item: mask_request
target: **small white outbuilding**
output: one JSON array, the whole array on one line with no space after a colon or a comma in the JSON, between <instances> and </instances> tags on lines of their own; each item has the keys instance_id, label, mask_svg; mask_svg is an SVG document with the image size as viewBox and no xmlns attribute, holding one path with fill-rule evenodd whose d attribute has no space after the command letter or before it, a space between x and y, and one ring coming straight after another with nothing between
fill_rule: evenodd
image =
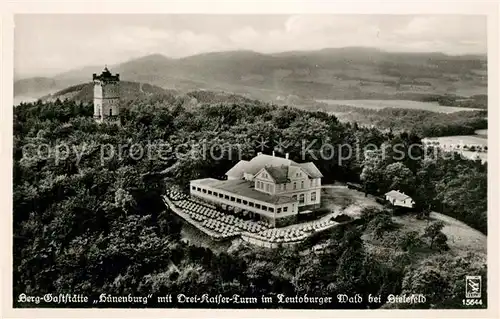
<instances>
[{"instance_id":1,"label":"small white outbuilding","mask_svg":"<svg viewBox=\"0 0 500 319\"><path fill-rule=\"evenodd\" d=\"M414 200L409 196L402 192L394 190L391 190L385 194L385 199L390 202L393 206L398 206L402 207L413 208L415 204Z\"/></svg>"}]
</instances>

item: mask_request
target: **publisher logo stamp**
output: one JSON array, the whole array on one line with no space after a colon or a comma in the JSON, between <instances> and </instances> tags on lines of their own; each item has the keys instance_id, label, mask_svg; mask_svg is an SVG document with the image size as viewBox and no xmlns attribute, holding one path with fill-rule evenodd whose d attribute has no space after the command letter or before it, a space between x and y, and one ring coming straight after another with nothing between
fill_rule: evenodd
<instances>
[{"instance_id":1,"label":"publisher logo stamp","mask_svg":"<svg viewBox=\"0 0 500 319\"><path fill-rule=\"evenodd\" d=\"M466 276L466 298L481 298L481 276Z\"/></svg>"}]
</instances>

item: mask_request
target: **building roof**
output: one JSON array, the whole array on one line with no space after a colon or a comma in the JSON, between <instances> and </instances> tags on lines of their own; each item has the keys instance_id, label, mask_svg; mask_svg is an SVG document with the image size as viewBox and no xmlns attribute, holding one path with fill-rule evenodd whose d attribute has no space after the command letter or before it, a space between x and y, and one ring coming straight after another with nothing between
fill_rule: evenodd
<instances>
[{"instance_id":1,"label":"building roof","mask_svg":"<svg viewBox=\"0 0 500 319\"><path fill-rule=\"evenodd\" d=\"M411 198L411 197L401 192L395 190L391 190L384 195L389 196L397 200L403 201L409 198L410 200Z\"/></svg>"},{"instance_id":2,"label":"building roof","mask_svg":"<svg viewBox=\"0 0 500 319\"><path fill-rule=\"evenodd\" d=\"M290 181L288 177L288 175L289 167L287 166L281 165L283 166L271 166L265 167L265 169L277 184L279 184L286 183Z\"/></svg>"},{"instance_id":3,"label":"building roof","mask_svg":"<svg viewBox=\"0 0 500 319\"><path fill-rule=\"evenodd\" d=\"M249 162L245 160L240 160L239 162L228 171L227 170L226 176L230 177L234 177L240 179L242 178L245 172L245 168Z\"/></svg>"},{"instance_id":4,"label":"building roof","mask_svg":"<svg viewBox=\"0 0 500 319\"><path fill-rule=\"evenodd\" d=\"M200 179L192 180L189 182L194 183L201 185L205 185L207 186L213 184L215 182L219 182L220 180L212 178L202 178Z\"/></svg>"},{"instance_id":5,"label":"building roof","mask_svg":"<svg viewBox=\"0 0 500 319\"><path fill-rule=\"evenodd\" d=\"M260 170L266 166L290 166L292 162L291 160L285 158L274 156L264 154L260 154L255 157L251 159L248 163L245 168L245 173L254 175L260 171Z\"/></svg>"},{"instance_id":6,"label":"building roof","mask_svg":"<svg viewBox=\"0 0 500 319\"><path fill-rule=\"evenodd\" d=\"M219 180L211 178L206 178L190 181L193 183L218 189L231 193L256 200L264 202L275 205L291 203L298 201L290 197L270 195L256 190L254 188L254 183L249 181L243 180Z\"/></svg>"},{"instance_id":7,"label":"building roof","mask_svg":"<svg viewBox=\"0 0 500 319\"><path fill-rule=\"evenodd\" d=\"M306 162L308 163L304 163L296 164L300 167L312 178L322 178L323 176L321 172L319 170L314 163L310 162Z\"/></svg>"},{"instance_id":8,"label":"building roof","mask_svg":"<svg viewBox=\"0 0 500 319\"><path fill-rule=\"evenodd\" d=\"M225 174L228 176L238 178L242 178L245 173L253 175L257 174L262 168L277 167L276 172L277 176L280 176L280 181L285 170L281 168L283 166L289 168L287 171L287 176L290 177L290 174L294 172L293 167L300 167L312 178L319 178L324 177L314 163L310 162L304 163L297 163L289 159L260 153L249 161L242 160L238 163Z\"/></svg>"}]
</instances>

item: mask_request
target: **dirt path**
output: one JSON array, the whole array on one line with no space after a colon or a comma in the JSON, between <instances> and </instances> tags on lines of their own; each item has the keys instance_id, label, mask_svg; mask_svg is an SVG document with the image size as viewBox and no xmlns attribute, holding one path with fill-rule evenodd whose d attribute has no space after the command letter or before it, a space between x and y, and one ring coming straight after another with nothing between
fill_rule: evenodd
<instances>
[{"instance_id":1,"label":"dirt path","mask_svg":"<svg viewBox=\"0 0 500 319\"><path fill-rule=\"evenodd\" d=\"M344 189L349 187L342 185L323 185L321 187L324 189L326 189L339 188Z\"/></svg>"}]
</instances>

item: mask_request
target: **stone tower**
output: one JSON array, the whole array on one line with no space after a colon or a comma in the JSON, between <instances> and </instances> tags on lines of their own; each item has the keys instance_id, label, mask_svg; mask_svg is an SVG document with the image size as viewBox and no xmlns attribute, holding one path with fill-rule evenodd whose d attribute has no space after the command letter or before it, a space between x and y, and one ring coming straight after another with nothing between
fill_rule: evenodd
<instances>
[{"instance_id":1,"label":"stone tower","mask_svg":"<svg viewBox=\"0 0 500 319\"><path fill-rule=\"evenodd\" d=\"M100 75L93 74L94 92L94 119L99 122L106 121L116 122L119 123L120 105L120 95L119 74L114 75L113 76L106 66Z\"/></svg>"}]
</instances>

